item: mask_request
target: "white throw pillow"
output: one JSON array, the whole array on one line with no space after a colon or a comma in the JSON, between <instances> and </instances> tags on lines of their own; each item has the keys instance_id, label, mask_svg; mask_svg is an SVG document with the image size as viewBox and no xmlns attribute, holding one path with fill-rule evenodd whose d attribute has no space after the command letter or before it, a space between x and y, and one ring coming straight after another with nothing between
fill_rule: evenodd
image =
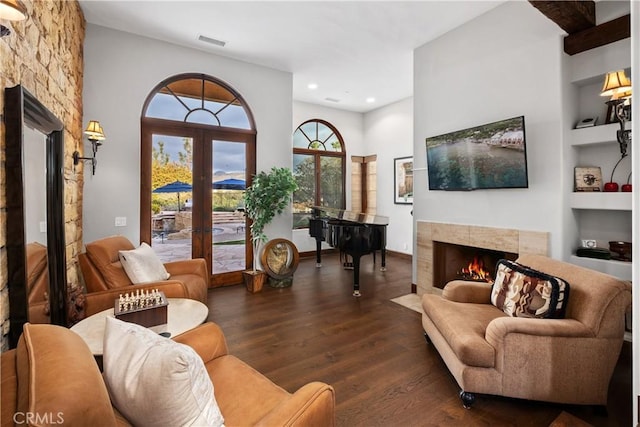
<instances>
[{"instance_id":1,"label":"white throw pillow","mask_svg":"<svg viewBox=\"0 0 640 427\"><path fill-rule=\"evenodd\" d=\"M224 420L215 399L213 385L202 360L192 348L161 336L142 326L107 317L104 337L103 360L104 377L113 405L135 426L224 426Z\"/></svg>"},{"instance_id":2,"label":"white throw pillow","mask_svg":"<svg viewBox=\"0 0 640 427\"><path fill-rule=\"evenodd\" d=\"M148 244L143 242L138 248L131 250L127 250L119 251L119 259L129 279L135 284L145 283L158 281L167 280L170 276L163 264L153 250Z\"/></svg>"}]
</instances>

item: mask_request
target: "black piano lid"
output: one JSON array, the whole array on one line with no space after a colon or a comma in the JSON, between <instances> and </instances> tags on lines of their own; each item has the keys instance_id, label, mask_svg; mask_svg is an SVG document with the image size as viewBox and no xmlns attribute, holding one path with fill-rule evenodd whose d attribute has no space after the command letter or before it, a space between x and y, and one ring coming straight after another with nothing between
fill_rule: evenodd
<instances>
[{"instance_id":1,"label":"black piano lid","mask_svg":"<svg viewBox=\"0 0 640 427\"><path fill-rule=\"evenodd\" d=\"M389 224L389 218L384 216L374 215L334 208L313 206L312 208L316 212L320 211L325 212L327 217L348 221L364 224L380 225L385 226Z\"/></svg>"}]
</instances>

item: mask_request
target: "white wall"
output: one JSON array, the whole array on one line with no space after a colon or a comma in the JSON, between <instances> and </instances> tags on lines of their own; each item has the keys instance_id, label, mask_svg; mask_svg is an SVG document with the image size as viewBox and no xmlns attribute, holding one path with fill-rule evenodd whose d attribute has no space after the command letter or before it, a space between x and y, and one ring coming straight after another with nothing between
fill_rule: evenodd
<instances>
[{"instance_id":1,"label":"white wall","mask_svg":"<svg viewBox=\"0 0 640 427\"><path fill-rule=\"evenodd\" d=\"M638 425L638 399L634 396L640 396L640 344L640 266L639 257L635 255L632 268L632 279L633 287L632 291L633 323L632 353L633 391L632 399L633 403L633 425ZM631 1L631 53L632 65L631 82L640 82L640 1ZM640 163L640 150L631 150L633 176L633 218L633 236L640 236L640 213L638 209L640 205L640 175L639 171ZM632 109L632 136L640 135L640 110L637 106ZM633 92L638 93L638 85L634 83ZM638 240L634 238L633 243L637 246Z\"/></svg>"},{"instance_id":2,"label":"white wall","mask_svg":"<svg viewBox=\"0 0 640 427\"><path fill-rule=\"evenodd\" d=\"M299 125L308 120L315 119L319 119L324 120L332 124L340 133L343 138L347 153L346 196L346 205L347 209L351 209L351 199L349 190L351 187L351 164L350 160L351 156L363 156L369 154L368 148L365 149L365 143L363 137L363 114L301 102L293 102L293 121L292 119L289 140L289 145L290 157L292 152L291 138L293 133ZM309 234L307 229L293 231L293 241L300 252L315 251L316 246L315 239L309 237ZM292 166L291 156L288 167Z\"/></svg>"},{"instance_id":3,"label":"white wall","mask_svg":"<svg viewBox=\"0 0 640 427\"><path fill-rule=\"evenodd\" d=\"M413 236L412 205L394 204L394 158L413 156L413 98L407 98L364 114L364 138L366 146L366 154L377 154L377 215L388 216L390 220L387 230L387 249L397 252L412 254Z\"/></svg>"},{"instance_id":4,"label":"white wall","mask_svg":"<svg viewBox=\"0 0 640 427\"><path fill-rule=\"evenodd\" d=\"M563 182L573 176L562 169L562 141L561 80L562 30L527 2L508 2L414 51L414 219L521 229L550 232L550 256L558 256L562 246L562 228ZM428 191L425 138L520 115L525 115L529 189L478 190L470 192Z\"/></svg>"},{"instance_id":5,"label":"white wall","mask_svg":"<svg viewBox=\"0 0 640 427\"><path fill-rule=\"evenodd\" d=\"M111 234L123 234L135 243L139 242L140 138L140 119L144 101L156 84L173 75L189 72L204 73L225 81L245 98L255 118L257 131L257 171L266 170L274 166L291 167L292 74L218 56L211 54L89 24L86 30L84 84L84 123L91 119L100 120L107 137L97 156L98 163L95 177L86 168L83 207L83 233L85 243ZM291 238L291 213L289 209L266 229L266 235ZM115 216L127 217L127 227L114 227Z\"/></svg>"}]
</instances>

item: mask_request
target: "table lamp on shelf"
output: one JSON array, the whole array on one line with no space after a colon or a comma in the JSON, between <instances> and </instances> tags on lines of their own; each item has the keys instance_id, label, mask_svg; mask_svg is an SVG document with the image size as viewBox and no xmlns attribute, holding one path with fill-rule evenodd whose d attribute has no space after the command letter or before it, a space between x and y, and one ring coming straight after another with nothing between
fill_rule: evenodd
<instances>
[{"instance_id":1,"label":"table lamp on shelf","mask_svg":"<svg viewBox=\"0 0 640 427\"><path fill-rule=\"evenodd\" d=\"M614 113L620 124L620 128L616 133L616 138L619 144L621 157L613 168L610 181L604 184L604 192L617 192L619 187L617 183L612 180L616 169L623 158L627 156L627 150L628 146L631 142L631 130L626 130L626 122L630 120L631 116L631 103L632 87L631 82L627 77L623 69L607 73L603 87L601 92L601 96L609 96L611 97L607 104L614 109ZM625 191L631 191L631 184L628 183L622 186L625 187Z\"/></svg>"}]
</instances>

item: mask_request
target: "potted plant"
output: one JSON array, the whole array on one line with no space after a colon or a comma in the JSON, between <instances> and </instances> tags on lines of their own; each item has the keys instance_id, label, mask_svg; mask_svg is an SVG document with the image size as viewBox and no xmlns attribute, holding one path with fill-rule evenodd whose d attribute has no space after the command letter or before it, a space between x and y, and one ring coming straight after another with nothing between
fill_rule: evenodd
<instances>
[{"instance_id":1,"label":"potted plant","mask_svg":"<svg viewBox=\"0 0 640 427\"><path fill-rule=\"evenodd\" d=\"M249 292L257 292L261 290L266 275L264 271L258 270L257 266L261 245L267 241L267 237L264 232L264 228L271 222L276 215L281 214L290 201L291 196L298 187L290 169L273 167L269 172L261 172L253 177L252 185L247 188L244 196L245 214L251 221L250 231L253 248L253 270L244 272L245 283Z\"/></svg>"}]
</instances>

